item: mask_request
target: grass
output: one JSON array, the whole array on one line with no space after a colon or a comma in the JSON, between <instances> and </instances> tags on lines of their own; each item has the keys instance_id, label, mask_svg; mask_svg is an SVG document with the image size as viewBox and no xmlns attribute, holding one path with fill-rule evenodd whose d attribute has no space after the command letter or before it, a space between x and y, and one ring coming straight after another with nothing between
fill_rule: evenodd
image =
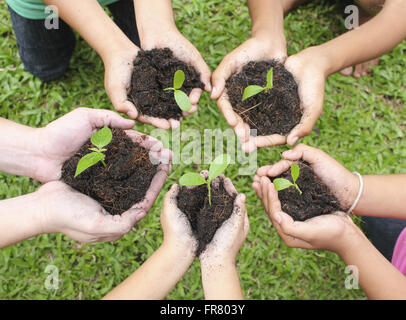
<instances>
[{"instance_id":1,"label":"grass","mask_svg":"<svg viewBox=\"0 0 406 320\"><path fill-rule=\"evenodd\" d=\"M42 235L0 250L0 297L6 299L99 299L139 267L158 247L163 239L159 219L163 194L192 165L175 165L165 186L148 216L137 225L133 231L115 243L80 244L60 234ZM363 174L372 173L397 173L403 171L406 155L406 141L404 137L406 118L405 100L406 41L383 57L370 76L357 79L334 74L326 82L324 113L316 124L317 130L302 141L326 151L351 170L356 170ZM366 299L362 290L346 290L344 284L346 276L344 263L334 253L287 248L283 243L269 221L259 200L251 188L252 176L238 176L236 166L230 166L227 171L239 192L246 193L251 231L238 256L239 273L245 297L249 299ZM31 126L43 126L79 106L112 109L103 87L103 65L96 53L81 39L78 43L69 70L63 79L46 85L25 71L20 61L6 6L3 1L0 5L0 40L2 49L0 53L0 116ZM249 37L250 23L245 1L196 0L176 1L174 3L177 27L200 51L213 71L223 56ZM343 31L344 16L341 5L330 1L315 1L298 9L284 20L289 54L293 54L308 46L325 42ZM197 113L183 121L182 129L229 128L213 101L204 93ZM198 259L170 293L168 299L203 299ZM26 178L0 173L0 200L32 192L38 187L39 183ZM59 290L46 290L44 284L47 275L44 271L49 264L59 267ZM277 161L284 147L259 149L258 164L263 165ZM150 133L154 127L137 123L137 131Z\"/></svg>"}]
</instances>

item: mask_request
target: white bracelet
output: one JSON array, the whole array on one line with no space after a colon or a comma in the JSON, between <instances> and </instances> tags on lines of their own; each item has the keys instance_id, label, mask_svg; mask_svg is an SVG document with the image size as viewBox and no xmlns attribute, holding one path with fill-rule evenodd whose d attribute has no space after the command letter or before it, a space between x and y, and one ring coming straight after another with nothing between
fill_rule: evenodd
<instances>
[{"instance_id":1,"label":"white bracelet","mask_svg":"<svg viewBox=\"0 0 406 320\"><path fill-rule=\"evenodd\" d=\"M345 213L350 214L352 211L356 206L362 194L363 190L363 179L361 175L357 172L353 172L353 174L357 175L359 179L360 185L357 197L356 198L352 205L348 210L348 211Z\"/></svg>"}]
</instances>

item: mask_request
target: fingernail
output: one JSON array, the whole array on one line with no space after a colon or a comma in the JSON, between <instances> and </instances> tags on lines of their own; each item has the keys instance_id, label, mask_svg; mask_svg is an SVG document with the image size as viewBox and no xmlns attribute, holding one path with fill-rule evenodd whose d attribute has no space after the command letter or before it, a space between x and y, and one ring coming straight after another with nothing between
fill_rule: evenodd
<instances>
[{"instance_id":1,"label":"fingernail","mask_svg":"<svg viewBox=\"0 0 406 320\"><path fill-rule=\"evenodd\" d=\"M275 214L274 217L275 221L279 224L281 223L281 216L279 214Z\"/></svg>"},{"instance_id":2,"label":"fingernail","mask_svg":"<svg viewBox=\"0 0 406 320\"><path fill-rule=\"evenodd\" d=\"M137 117L137 113L132 111L129 111L127 114L128 116L135 119Z\"/></svg>"},{"instance_id":3,"label":"fingernail","mask_svg":"<svg viewBox=\"0 0 406 320\"><path fill-rule=\"evenodd\" d=\"M211 98L212 98L216 95L217 91L217 88L215 87L213 87L211 93Z\"/></svg>"}]
</instances>

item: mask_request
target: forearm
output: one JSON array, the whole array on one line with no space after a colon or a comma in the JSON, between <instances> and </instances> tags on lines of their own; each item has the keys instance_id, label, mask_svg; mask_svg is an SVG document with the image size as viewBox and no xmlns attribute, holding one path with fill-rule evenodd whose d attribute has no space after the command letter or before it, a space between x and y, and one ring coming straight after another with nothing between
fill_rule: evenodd
<instances>
[{"instance_id":1,"label":"forearm","mask_svg":"<svg viewBox=\"0 0 406 320\"><path fill-rule=\"evenodd\" d=\"M371 243L361 231L357 227L358 231L357 234L352 239L351 243L343 252L339 253L346 265L351 265L356 267L358 272L358 280L361 287L370 299L406 299L406 277L393 266Z\"/></svg>"},{"instance_id":2,"label":"forearm","mask_svg":"<svg viewBox=\"0 0 406 320\"><path fill-rule=\"evenodd\" d=\"M38 150L40 145L38 135L38 130L30 127L18 124L12 121L0 118L0 136L2 137L0 141L0 171L27 177L35 178L35 169L33 165L35 162L35 155Z\"/></svg>"},{"instance_id":3,"label":"forearm","mask_svg":"<svg viewBox=\"0 0 406 320\"><path fill-rule=\"evenodd\" d=\"M43 218L41 214L41 200L37 192L10 199L0 201L0 248L3 248L23 240L30 238L39 234L43 233Z\"/></svg>"},{"instance_id":4,"label":"forearm","mask_svg":"<svg viewBox=\"0 0 406 320\"><path fill-rule=\"evenodd\" d=\"M274 0L249 0L248 5L252 22L252 37L265 37L272 41L274 47L286 54L286 42L283 23L284 15L282 0L272 1Z\"/></svg>"},{"instance_id":5,"label":"forearm","mask_svg":"<svg viewBox=\"0 0 406 320\"><path fill-rule=\"evenodd\" d=\"M59 16L82 36L93 49L100 55L105 63L112 52L134 47L132 43L115 23L109 17L97 1L98 0L71 0L67 1L63 0L43 0L48 5L53 5L57 7Z\"/></svg>"},{"instance_id":6,"label":"forearm","mask_svg":"<svg viewBox=\"0 0 406 320\"><path fill-rule=\"evenodd\" d=\"M353 65L376 58L388 52L392 49L406 37L406 22L404 18L406 14L406 2L402 0L387 0L383 9L379 14L359 27L348 32L330 41L315 47L315 58L319 57L327 57L328 61L325 71L326 76Z\"/></svg>"},{"instance_id":7,"label":"forearm","mask_svg":"<svg viewBox=\"0 0 406 320\"><path fill-rule=\"evenodd\" d=\"M364 186L361 197L353 212L354 214L364 216L369 216L388 217L402 219L406 219L406 210L404 206L404 201L406 198L406 174L395 174L393 175L367 175L363 176Z\"/></svg>"},{"instance_id":8,"label":"forearm","mask_svg":"<svg viewBox=\"0 0 406 320\"><path fill-rule=\"evenodd\" d=\"M137 27L140 38L142 44L148 36L150 34L158 34L164 30L176 28L173 12L171 0L134 0L134 4Z\"/></svg>"},{"instance_id":9,"label":"forearm","mask_svg":"<svg viewBox=\"0 0 406 320\"><path fill-rule=\"evenodd\" d=\"M202 282L206 301L207 300L239 300L244 299L240 284L238 275L237 270L234 263L223 263L215 266L202 262Z\"/></svg>"},{"instance_id":10,"label":"forearm","mask_svg":"<svg viewBox=\"0 0 406 320\"><path fill-rule=\"evenodd\" d=\"M188 269L195 258L186 252L166 247L164 243L157 249L145 263L130 276L103 298L112 300L131 299L163 299L181 278Z\"/></svg>"}]
</instances>

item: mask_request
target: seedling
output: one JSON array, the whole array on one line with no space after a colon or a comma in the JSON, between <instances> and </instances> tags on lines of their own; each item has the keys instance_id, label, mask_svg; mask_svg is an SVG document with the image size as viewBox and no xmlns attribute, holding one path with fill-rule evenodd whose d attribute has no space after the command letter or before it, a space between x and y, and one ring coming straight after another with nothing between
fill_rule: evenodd
<instances>
[{"instance_id":1,"label":"seedling","mask_svg":"<svg viewBox=\"0 0 406 320\"><path fill-rule=\"evenodd\" d=\"M207 180L203 178L200 174L191 172L185 174L180 178L179 183L182 186L196 186L200 185L207 184L208 192L208 196L210 207L211 205L211 189L210 184L212 180L213 180L225 171L230 162L230 157L226 154L222 154L214 159L214 160L210 165L209 171L209 175Z\"/></svg>"},{"instance_id":2,"label":"seedling","mask_svg":"<svg viewBox=\"0 0 406 320\"><path fill-rule=\"evenodd\" d=\"M274 184L276 190L279 191L287 188L293 186L297 189L301 196L302 192L299 187L296 183L297 178L298 180L300 170L298 165L294 163L291 167L291 175L293 182L292 184L289 180L282 178L277 178L273 180L273 184Z\"/></svg>"},{"instance_id":3,"label":"seedling","mask_svg":"<svg viewBox=\"0 0 406 320\"><path fill-rule=\"evenodd\" d=\"M177 70L174 75L173 83L173 87L163 89L166 91L170 90L174 91L174 97L176 102L180 109L187 112L191 109L191 104L187 94L180 90L185 80L185 75L183 71L181 70Z\"/></svg>"},{"instance_id":4,"label":"seedling","mask_svg":"<svg viewBox=\"0 0 406 320\"><path fill-rule=\"evenodd\" d=\"M252 85L248 86L244 89L242 100L243 101L263 91L268 90L273 88L273 68L270 68L268 72L267 73L267 82L265 87L260 86L256 85Z\"/></svg>"},{"instance_id":5,"label":"seedling","mask_svg":"<svg viewBox=\"0 0 406 320\"><path fill-rule=\"evenodd\" d=\"M101 161L105 168L106 167L105 156L103 152L108 151L104 147L110 143L112 139L112 131L106 125L102 129L94 133L91 138L91 143L96 147L89 148L92 152L87 154L80 159L77 166L74 178L75 178L81 173L90 167L96 164Z\"/></svg>"}]
</instances>

